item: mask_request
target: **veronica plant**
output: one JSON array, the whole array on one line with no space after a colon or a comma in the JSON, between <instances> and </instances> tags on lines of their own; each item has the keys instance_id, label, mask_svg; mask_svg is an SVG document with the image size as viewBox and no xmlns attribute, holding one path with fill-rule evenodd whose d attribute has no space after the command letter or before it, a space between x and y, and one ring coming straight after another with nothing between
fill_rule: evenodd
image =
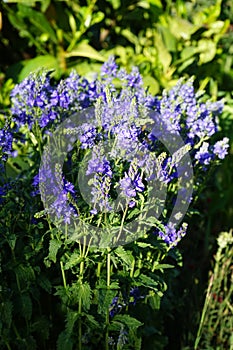
<instances>
[{"instance_id":1,"label":"veronica plant","mask_svg":"<svg viewBox=\"0 0 233 350\"><path fill-rule=\"evenodd\" d=\"M148 320L137 309L146 312L159 309L161 299L167 287L165 281L166 269L173 266L166 261L168 256L175 258L174 248L186 233L188 225L181 221L199 192L201 178L205 177L211 167L227 155L228 139L217 140L218 118L223 108L223 101L211 102L203 92L194 92L193 79L186 81L182 79L172 88L163 92L162 96L151 96L144 87L142 79L136 66L130 73L116 66L112 56L103 66L99 78L91 83L73 71L69 77L53 85L48 71L35 72L12 90L11 125L5 125L0 136L2 155L2 161L17 162L17 158L11 158L15 151L21 154L27 151L34 171L29 170L32 185L31 192L36 201L34 220L43 222L50 237L48 254L44 261L48 268L53 264L59 267L63 282L54 286L56 295L61 299L66 323L57 340L57 349L93 349L97 346L104 349L140 349L146 346L159 347L156 336L150 346L147 342ZM156 335L155 323L152 319L151 332ZM4 183L1 191L4 202L5 187ZM42 211L40 198L44 206Z\"/></svg>"}]
</instances>

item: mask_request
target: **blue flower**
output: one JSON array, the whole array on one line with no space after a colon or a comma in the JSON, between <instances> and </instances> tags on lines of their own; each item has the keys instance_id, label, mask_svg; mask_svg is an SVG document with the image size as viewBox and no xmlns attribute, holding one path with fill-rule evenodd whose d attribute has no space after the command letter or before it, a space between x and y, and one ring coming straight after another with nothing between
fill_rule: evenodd
<instances>
[{"instance_id":1,"label":"blue flower","mask_svg":"<svg viewBox=\"0 0 233 350\"><path fill-rule=\"evenodd\" d=\"M81 143L81 148L85 149L87 148L91 148L94 146L96 138L97 138L97 132L95 127L94 126L87 123L83 123L80 127L81 133L82 133L79 139Z\"/></svg>"},{"instance_id":2,"label":"blue flower","mask_svg":"<svg viewBox=\"0 0 233 350\"><path fill-rule=\"evenodd\" d=\"M89 182L91 185L91 194L92 196L91 201L94 206L91 210L91 214L97 214L98 211L111 211L112 207L109 201L110 199L110 194L109 194L111 186L112 170L109 162L104 155L102 155L103 150L102 150L101 146L98 146L93 149L92 158L88 161L88 165L86 175L90 175L94 174L94 176Z\"/></svg>"},{"instance_id":3,"label":"blue flower","mask_svg":"<svg viewBox=\"0 0 233 350\"><path fill-rule=\"evenodd\" d=\"M120 180L119 184L123 195L124 196L129 199L135 198L138 192L143 192L145 188L145 187L142 181L142 177L140 173L134 163L131 163L130 167L127 173L125 171L125 175L124 178Z\"/></svg>"},{"instance_id":4,"label":"blue flower","mask_svg":"<svg viewBox=\"0 0 233 350\"><path fill-rule=\"evenodd\" d=\"M183 223L181 227L178 231L175 229L175 225L171 223L169 223L169 224L165 226L165 234L163 231L159 231L157 232L158 236L162 238L171 248L177 245L178 243L186 234L187 229L188 225L185 223Z\"/></svg>"},{"instance_id":5,"label":"blue flower","mask_svg":"<svg viewBox=\"0 0 233 350\"><path fill-rule=\"evenodd\" d=\"M223 140L218 141L214 146L213 151L214 154L218 156L219 159L224 159L228 152L229 144L229 139L226 137L224 137Z\"/></svg>"},{"instance_id":6,"label":"blue flower","mask_svg":"<svg viewBox=\"0 0 233 350\"><path fill-rule=\"evenodd\" d=\"M0 129L0 159L4 161L6 161L10 155L13 156L15 156L16 155L12 148L13 138L12 132L6 128L2 128L4 129Z\"/></svg>"},{"instance_id":7,"label":"blue flower","mask_svg":"<svg viewBox=\"0 0 233 350\"><path fill-rule=\"evenodd\" d=\"M213 155L210 153L209 148L209 144L208 142L204 142L200 148L196 153L195 155L195 159L197 159L201 164L208 165L211 161L213 159Z\"/></svg>"},{"instance_id":8,"label":"blue flower","mask_svg":"<svg viewBox=\"0 0 233 350\"><path fill-rule=\"evenodd\" d=\"M101 68L101 75L102 79L109 81L113 80L111 79L117 76L117 73L118 67L115 61L114 56L111 55L108 59L107 62L104 63Z\"/></svg>"}]
</instances>

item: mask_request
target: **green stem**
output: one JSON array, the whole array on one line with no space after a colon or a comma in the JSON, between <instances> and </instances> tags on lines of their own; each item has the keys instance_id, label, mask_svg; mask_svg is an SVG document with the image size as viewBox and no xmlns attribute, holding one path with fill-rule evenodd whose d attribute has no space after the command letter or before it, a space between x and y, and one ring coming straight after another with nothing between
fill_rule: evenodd
<instances>
[{"instance_id":1,"label":"green stem","mask_svg":"<svg viewBox=\"0 0 233 350\"><path fill-rule=\"evenodd\" d=\"M84 241L83 246L82 248L80 241L79 244L80 256L82 259L80 263L79 282L80 283L82 283L84 272L85 263L84 259L85 259L88 253L89 245L86 251L86 238L84 235ZM79 297L78 306L78 312L79 316L78 323L78 350L82 350L82 317L81 319L82 313L82 299L83 298Z\"/></svg>"},{"instance_id":2,"label":"green stem","mask_svg":"<svg viewBox=\"0 0 233 350\"><path fill-rule=\"evenodd\" d=\"M63 283L65 290L67 288L66 279L64 269L63 263L64 262L60 261L61 270L62 274Z\"/></svg>"},{"instance_id":3,"label":"green stem","mask_svg":"<svg viewBox=\"0 0 233 350\"><path fill-rule=\"evenodd\" d=\"M202 333L202 330L205 318L208 305L210 300L211 294L211 289L213 284L214 276L215 275L212 275L210 280L209 284L205 301L202 313L199 327L195 342L194 349L195 350L199 349L198 348L198 345L200 341Z\"/></svg>"},{"instance_id":4,"label":"green stem","mask_svg":"<svg viewBox=\"0 0 233 350\"><path fill-rule=\"evenodd\" d=\"M7 350L11 350L11 348L8 342L5 341L5 344L7 348Z\"/></svg>"},{"instance_id":5,"label":"green stem","mask_svg":"<svg viewBox=\"0 0 233 350\"><path fill-rule=\"evenodd\" d=\"M16 335L16 339L21 340L22 340L22 339L14 323L12 324L13 328L13 329Z\"/></svg>"},{"instance_id":6,"label":"green stem","mask_svg":"<svg viewBox=\"0 0 233 350\"><path fill-rule=\"evenodd\" d=\"M110 285L111 265L111 252L110 254L109 249L108 247L107 262L107 287L109 290Z\"/></svg>"},{"instance_id":7,"label":"green stem","mask_svg":"<svg viewBox=\"0 0 233 350\"><path fill-rule=\"evenodd\" d=\"M128 205L126 205L122 218L120 228L119 233L117 237L117 241L118 241L120 237L122 232L125 219L128 209Z\"/></svg>"},{"instance_id":8,"label":"green stem","mask_svg":"<svg viewBox=\"0 0 233 350\"><path fill-rule=\"evenodd\" d=\"M107 281L106 279L107 287L107 293L110 288L111 278L111 255L110 250L108 247L107 262ZM109 308L107 308L106 311L106 327L105 344L105 350L108 350L109 348L109 330L108 332L109 324Z\"/></svg>"}]
</instances>

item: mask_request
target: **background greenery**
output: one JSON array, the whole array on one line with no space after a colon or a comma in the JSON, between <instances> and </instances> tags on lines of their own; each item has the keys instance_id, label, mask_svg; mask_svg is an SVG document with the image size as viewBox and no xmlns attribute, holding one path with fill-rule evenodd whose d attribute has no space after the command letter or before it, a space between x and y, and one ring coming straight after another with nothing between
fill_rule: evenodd
<instances>
[{"instance_id":1,"label":"background greenery","mask_svg":"<svg viewBox=\"0 0 233 350\"><path fill-rule=\"evenodd\" d=\"M217 249L216 239L220 231L229 231L233 222L233 150L232 146L233 134L233 6L232 0L162 1L158 0L138 1L119 0L59 1L46 0L38 2L28 1L9 2L0 3L1 18L0 23L0 107L2 116L10 106L9 94L15 83L22 81L30 72L42 66L53 70L53 79L59 79L67 75L73 68L89 79L94 79L94 72L98 72L102 64L110 55L114 55L118 64L128 69L133 65L137 65L151 93L159 93L164 88L172 86L182 76L188 77L194 75L196 87L204 89L214 99L225 98L225 109L220 121L222 136L228 136L231 141L230 153L220 168L215 169L208 181L208 188L200 197L196 205L197 213L190 223L190 231L179 247L183 257L183 267L177 267L177 277L172 279L161 309L163 321L166 325L167 349L193 349L208 283L208 269L214 269L213 255ZM28 254L36 267L44 257L40 249L40 231L38 227L33 239L23 236L24 229L22 221L22 235L17 246L17 262L21 259L24 263L17 265L19 275L23 282L25 273L29 282L34 280L36 271L22 271ZM51 268L49 277L47 271L41 274L42 280L36 282L43 286L45 294L50 292L53 273ZM20 187L15 189L21 201L16 204L20 213L29 199L20 191ZM8 202L8 230L15 221L15 211ZM214 336L204 345L206 349L222 349ZM31 319L29 303L25 292L25 300L21 302L21 310ZM41 332L46 332L47 327L46 320L37 319L31 326L39 330L36 322L40 322ZM13 254L8 267L12 274L16 270L16 261ZM9 257L15 248L13 235L8 243ZM10 305L5 305L0 312L10 315ZM48 300L42 296L38 299L46 301L39 307L47 309ZM7 228L2 225L1 229L5 236ZM46 339L46 334L39 334L40 339ZM2 223L4 218L3 212L0 216ZM16 280L10 274L9 280ZM232 293L228 300L232 303ZM60 329L54 329L54 333L58 333ZM232 269L232 258L229 264ZM222 271L226 268L221 264ZM161 349L163 341L161 337Z\"/></svg>"}]
</instances>

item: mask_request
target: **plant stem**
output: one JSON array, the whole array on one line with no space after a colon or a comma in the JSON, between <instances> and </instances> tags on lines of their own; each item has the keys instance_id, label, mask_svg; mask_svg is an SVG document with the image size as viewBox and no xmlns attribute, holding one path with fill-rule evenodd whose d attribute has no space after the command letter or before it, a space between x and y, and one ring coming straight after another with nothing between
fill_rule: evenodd
<instances>
[{"instance_id":1,"label":"plant stem","mask_svg":"<svg viewBox=\"0 0 233 350\"><path fill-rule=\"evenodd\" d=\"M119 232L117 239L117 241L119 240L123 229L124 222L128 209L128 205L126 205L122 218Z\"/></svg>"},{"instance_id":2,"label":"plant stem","mask_svg":"<svg viewBox=\"0 0 233 350\"><path fill-rule=\"evenodd\" d=\"M64 262L60 261L61 270L62 274L63 283L65 290L67 288L66 279L64 271L63 263Z\"/></svg>"},{"instance_id":3,"label":"plant stem","mask_svg":"<svg viewBox=\"0 0 233 350\"><path fill-rule=\"evenodd\" d=\"M206 315L207 308L210 300L211 292L212 284L213 286L214 275L212 275L209 283L206 297L202 313L199 327L195 342L194 349L195 350L196 350L198 349L198 345L200 341L205 317Z\"/></svg>"},{"instance_id":4,"label":"plant stem","mask_svg":"<svg viewBox=\"0 0 233 350\"><path fill-rule=\"evenodd\" d=\"M107 257L107 281L106 279L107 287L107 294L110 288L111 274L111 255L110 250L111 249L107 248L108 252ZM109 308L107 308L106 311L106 327L105 344L105 350L108 350L109 348L109 334L108 330L109 324Z\"/></svg>"},{"instance_id":5,"label":"plant stem","mask_svg":"<svg viewBox=\"0 0 233 350\"><path fill-rule=\"evenodd\" d=\"M84 260L86 257L88 253L89 245L86 252L86 236L84 236L84 239L83 246L82 248L80 241L79 244L80 256L82 259L80 263L79 279L79 283L81 284L83 280L85 262ZM82 350L82 317L81 319L82 313L82 298L79 297L78 306L78 312L79 316L78 323L78 350Z\"/></svg>"}]
</instances>

